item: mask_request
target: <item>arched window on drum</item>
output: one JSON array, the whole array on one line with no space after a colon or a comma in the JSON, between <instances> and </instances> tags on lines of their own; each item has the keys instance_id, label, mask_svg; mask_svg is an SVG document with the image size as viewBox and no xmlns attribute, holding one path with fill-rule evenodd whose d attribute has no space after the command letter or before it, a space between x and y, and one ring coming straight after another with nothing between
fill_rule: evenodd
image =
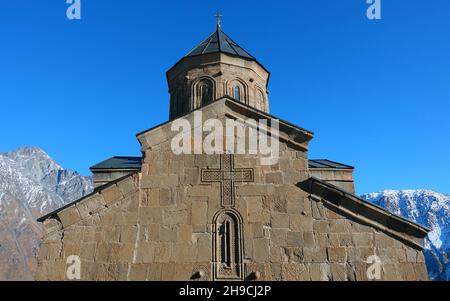
<instances>
[{"instance_id":1,"label":"arched window on drum","mask_svg":"<svg viewBox=\"0 0 450 301\"><path fill-rule=\"evenodd\" d=\"M236 83L235 82L233 89L233 98L236 100L241 101L241 90L240 86Z\"/></svg>"},{"instance_id":2,"label":"arched window on drum","mask_svg":"<svg viewBox=\"0 0 450 301\"><path fill-rule=\"evenodd\" d=\"M214 83L209 79L203 79L197 84L196 89L196 100L194 105L194 109L207 105L213 102L214 98Z\"/></svg>"}]
</instances>

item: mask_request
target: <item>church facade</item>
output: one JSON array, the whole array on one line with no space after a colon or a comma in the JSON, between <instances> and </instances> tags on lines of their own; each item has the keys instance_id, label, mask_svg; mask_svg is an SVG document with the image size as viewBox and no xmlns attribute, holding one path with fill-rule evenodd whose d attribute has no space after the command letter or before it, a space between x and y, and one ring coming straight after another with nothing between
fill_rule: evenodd
<instances>
[{"instance_id":1,"label":"church facade","mask_svg":"<svg viewBox=\"0 0 450 301\"><path fill-rule=\"evenodd\" d=\"M68 267L74 258L79 258L80 280L198 280L202 281L237 280L302 280L306 281L428 280L422 249L423 241L429 230L356 197L351 166L327 160L309 160L308 147L314 133L269 114L268 84L270 73L252 56L225 34L219 25L216 31L170 69L167 73L170 97L169 121L137 135L143 157L114 157L92 167L96 189L93 193L39 219L45 225L46 233L40 248L37 280L68 280ZM260 155L224 153L218 154L174 154L172 142L178 133L172 130L173 123L182 118L192 123L200 111L204 119L213 118L224 123L228 120L267 120L268 124L278 123L279 156L275 165L261 165Z\"/></svg>"}]
</instances>

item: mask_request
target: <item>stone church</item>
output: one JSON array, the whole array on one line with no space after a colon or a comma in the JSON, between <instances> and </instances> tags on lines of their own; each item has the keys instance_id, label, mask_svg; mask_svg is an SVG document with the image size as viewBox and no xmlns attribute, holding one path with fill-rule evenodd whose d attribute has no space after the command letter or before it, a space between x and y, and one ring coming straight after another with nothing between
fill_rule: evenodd
<instances>
[{"instance_id":1,"label":"stone church","mask_svg":"<svg viewBox=\"0 0 450 301\"><path fill-rule=\"evenodd\" d=\"M114 157L91 167L96 188L93 193L39 219L45 227L46 233L39 250L37 280L68 280L67 270L73 257L79 258L81 280L198 280L202 281L231 280L299 280L304 281L429 280L421 247L429 229L390 213L356 196L351 166L328 160L309 160L308 145L314 136L312 132L269 114L269 70L222 31L219 22L218 29L173 66L167 73L170 98L169 121L137 134L143 157ZM206 118L241 120L278 120L279 160L275 165L262 165L258 155L242 154L174 154L170 144L177 133L171 130L172 123L181 118L191 121L199 110Z\"/></svg>"}]
</instances>

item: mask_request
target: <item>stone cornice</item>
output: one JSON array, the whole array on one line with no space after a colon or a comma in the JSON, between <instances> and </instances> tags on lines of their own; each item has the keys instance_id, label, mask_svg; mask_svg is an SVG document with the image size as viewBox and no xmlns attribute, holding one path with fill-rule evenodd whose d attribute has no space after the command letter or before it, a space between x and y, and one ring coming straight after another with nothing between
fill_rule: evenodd
<instances>
[{"instance_id":1,"label":"stone cornice","mask_svg":"<svg viewBox=\"0 0 450 301\"><path fill-rule=\"evenodd\" d=\"M360 198L335 186L313 177L303 182L297 184L299 187L311 194L311 198L322 203L331 210L339 212L349 217L370 225L375 228L418 249L423 249L422 243L424 238L431 230L423 226L391 213L384 209Z\"/></svg>"}]
</instances>

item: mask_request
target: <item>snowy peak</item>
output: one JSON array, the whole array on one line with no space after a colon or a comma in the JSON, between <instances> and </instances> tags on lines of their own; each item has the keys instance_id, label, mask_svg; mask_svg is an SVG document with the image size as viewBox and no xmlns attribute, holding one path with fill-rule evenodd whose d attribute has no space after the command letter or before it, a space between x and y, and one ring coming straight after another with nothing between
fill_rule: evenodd
<instances>
[{"instance_id":1,"label":"snowy peak","mask_svg":"<svg viewBox=\"0 0 450 301\"><path fill-rule=\"evenodd\" d=\"M424 252L431 279L438 280L450 280L450 265L449 261L450 255L450 196L430 190L403 190L399 191L389 190L363 195L362 197L375 204L382 207L395 214L400 215L415 222L432 229L425 241L424 248Z\"/></svg>"},{"instance_id":2,"label":"snowy peak","mask_svg":"<svg viewBox=\"0 0 450 301\"><path fill-rule=\"evenodd\" d=\"M92 182L91 178L82 176L76 172L64 169L51 158L46 152L39 148L35 147L24 147L12 152L0 153L0 170L3 175L3 186L0 180L0 187L7 186L14 192L13 194L21 196L22 201L26 199L28 204L33 208L38 208L39 212L44 213L64 205L68 202L73 201L92 191ZM41 196L37 197L38 193L48 195L45 197Z\"/></svg>"},{"instance_id":3,"label":"snowy peak","mask_svg":"<svg viewBox=\"0 0 450 301\"><path fill-rule=\"evenodd\" d=\"M41 149L36 147L23 147L25 148L20 148L12 152L4 153L0 153L0 156L3 156L17 162L21 172L32 178L35 181L39 182L51 171L64 169L56 163L48 154Z\"/></svg>"},{"instance_id":4,"label":"snowy peak","mask_svg":"<svg viewBox=\"0 0 450 301\"><path fill-rule=\"evenodd\" d=\"M69 170L65 170L41 149L34 147L25 147L12 152L0 153L0 280L31 280L36 266L36 251L43 233L41 224L36 222L37 218L61 207L93 191L92 179Z\"/></svg>"}]
</instances>

